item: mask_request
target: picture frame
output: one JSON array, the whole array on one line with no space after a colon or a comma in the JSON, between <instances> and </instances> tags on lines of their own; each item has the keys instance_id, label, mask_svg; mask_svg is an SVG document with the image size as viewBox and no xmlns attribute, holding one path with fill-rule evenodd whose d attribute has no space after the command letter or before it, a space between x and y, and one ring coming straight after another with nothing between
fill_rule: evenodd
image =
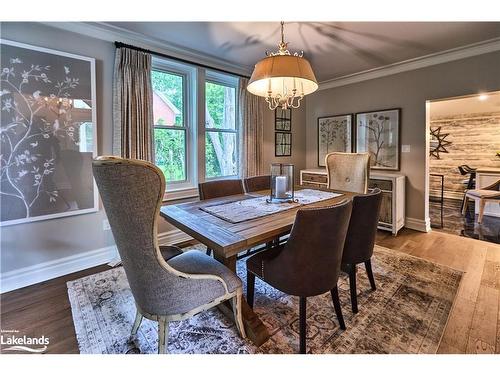
<instances>
[{"instance_id":1,"label":"picture frame","mask_svg":"<svg viewBox=\"0 0 500 375\"><path fill-rule=\"evenodd\" d=\"M370 159L371 169L378 170L385 170L400 171L400 156L401 148L400 144L401 114L401 108L392 108L379 110L356 113L355 118L355 123L356 152L369 152L371 157Z\"/></svg>"},{"instance_id":2,"label":"picture frame","mask_svg":"<svg viewBox=\"0 0 500 375\"><path fill-rule=\"evenodd\" d=\"M292 133L290 132L275 132L275 157L282 157L291 156L292 144Z\"/></svg>"},{"instance_id":3,"label":"picture frame","mask_svg":"<svg viewBox=\"0 0 500 375\"><path fill-rule=\"evenodd\" d=\"M331 152L353 152L353 114L342 114L329 116L318 117L317 122L317 141L318 163L318 167L325 167L325 156Z\"/></svg>"},{"instance_id":4,"label":"picture frame","mask_svg":"<svg viewBox=\"0 0 500 375\"><path fill-rule=\"evenodd\" d=\"M0 183L0 203L2 207L0 226L5 226L89 213L98 211L98 191L92 173L92 159L97 156L96 70L94 58L7 40L0 38L1 61L2 97L1 125L2 131L1 145L3 150L1 167L3 179Z\"/></svg>"},{"instance_id":5,"label":"picture frame","mask_svg":"<svg viewBox=\"0 0 500 375\"><path fill-rule=\"evenodd\" d=\"M285 109L280 108L282 107L277 107L275 110L275 131L287 132L291 132L292 113L292 109L291 108Z\"/></svg>"}]
</instances>

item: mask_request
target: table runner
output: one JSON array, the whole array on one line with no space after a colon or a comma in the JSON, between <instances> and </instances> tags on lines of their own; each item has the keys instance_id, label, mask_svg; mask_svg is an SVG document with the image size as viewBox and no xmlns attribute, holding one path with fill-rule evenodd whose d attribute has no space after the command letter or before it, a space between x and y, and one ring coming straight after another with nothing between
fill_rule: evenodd
<instances>
[{"instance_id":1,"label":"table runner","mask_svg":"<svg viewBox=\"0 0 500 375\"><path fill-rule=\"evenodd\" d=\"M273 214L301 206L341 196L342 194L310 189L305 189L295 192L295 197L299 202L271 203L267 203L268 196L264 196L235 201L222 204L215 204L211 206L200 207L200 209L219 218L234 224Z\"/></svg>"}]
</instances>

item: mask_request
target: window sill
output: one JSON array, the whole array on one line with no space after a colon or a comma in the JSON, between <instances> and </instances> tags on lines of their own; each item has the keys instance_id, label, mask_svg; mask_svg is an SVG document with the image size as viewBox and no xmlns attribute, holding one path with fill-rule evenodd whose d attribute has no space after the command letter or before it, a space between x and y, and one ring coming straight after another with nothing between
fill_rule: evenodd
<instances>
[{"instance_id":1,"label":"window sill","mask_svg":"<svg viewBox=\"0 0 500 375\"><path fill-rule=\"evenodd\" d=\"M181 189L177 189L175 190L166 191L163 198L163 203L168 202L185 199L192 198L198 198L199 194L197 188L185 188Z\"/></svg>"}]
</instances>

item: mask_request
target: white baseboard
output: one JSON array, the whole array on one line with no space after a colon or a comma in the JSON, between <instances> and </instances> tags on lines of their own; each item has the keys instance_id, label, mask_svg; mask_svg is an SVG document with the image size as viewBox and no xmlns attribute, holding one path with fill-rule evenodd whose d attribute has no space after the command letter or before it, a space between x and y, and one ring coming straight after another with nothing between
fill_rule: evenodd
<instances>
[{"instance_id":1,"label":"white baseboard","mask_svg":"<svg viewBox=\"0 0 500 375\"><path fill-rule=\"evenodd\" d=\"M417 219L413 218L407 217L405 219L405 227L411 229L423 232L429 232L431 229L430 223L430 219L428 218L425 220Z\"/></svg>"},{"instance_id":2,"label":"white baseboard","mask_svg":"<svg viewBox=\"0 0 500 375\"><path fill-rule=\"evenodd\" d=\"M118 260L116 246L110 246L104 248L93 250L70 256L6 272L0 275L0 293L4 293L21 288L79 271ZM175 229L170 231L161 233L157 237L161 245L173 245L193 239L178 229Z\"/></svg>"},{"instance_id":3,"label":"white baseboard","mask_svg":"<svg viewBox=\"0 0 500 375\"><path fill-rule=\"evenodd\" d=\"M174 229L169 231L160 233L158 235L158 241L160 245L175 245L184 242L192 240L193 238L178 229Z\"/></svg>"},{"instance_id":4,"label":"white baseboard","mask_svg":"<svg viewBox=\"0 0 500 375\"><path fill-rule=\"evenodd\" d=\"M107 263L116 256L116 246L110 246L104 248L93 250L78 254L18 269L7 272L0 275L0 293L4 293L38 283L75 272Z\"/></svg>"}]
</instances>

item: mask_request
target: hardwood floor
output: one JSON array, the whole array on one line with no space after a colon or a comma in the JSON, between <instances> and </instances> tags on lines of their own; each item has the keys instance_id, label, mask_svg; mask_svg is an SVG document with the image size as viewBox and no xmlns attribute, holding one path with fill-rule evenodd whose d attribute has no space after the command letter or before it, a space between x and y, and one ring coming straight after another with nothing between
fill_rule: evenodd
<instances>
[{"instance_id":1,"label":"hardwood floor","mask_svg":"<svg viewBox=\"0 0 500 375\"><path fill-rule=\"evenodd\" d=\"M396 238L385 232L378 231L377 244L388 248L397 250L466 272L464 276L439 349L438 353L500 353L500 245L485 242L436 231L425 233L404 229ZM106 270L108 266L100 266L0 295L0 323L3 330L17 329L19 333L34 337L44 335L50 339L47 353L78 353L78 349L66 286L67 281Z\"/></svg>"}]
</instances>

